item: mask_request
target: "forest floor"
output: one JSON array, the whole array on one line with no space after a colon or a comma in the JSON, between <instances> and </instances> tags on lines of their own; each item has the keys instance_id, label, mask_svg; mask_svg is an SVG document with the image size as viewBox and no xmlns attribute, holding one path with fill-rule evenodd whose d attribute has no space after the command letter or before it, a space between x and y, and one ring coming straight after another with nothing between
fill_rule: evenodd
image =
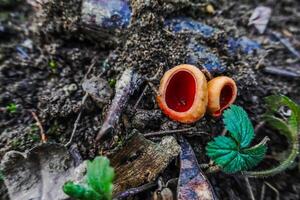
<instances>
[{"instance_id":1,"label":"forest floor","mask_svg":"<svg viewBox=\"0 0 300 200\"><path fill-rule=\"evenodd\" d=\"M148 6L141 1L137 1L134 5L140 9L144 6L145 14L140 16L142 27L137 23L127 30L124 30L126 36L117 39L117 45L106 42L93 33L90 39L78 29L78 19L73 15L80 6L80 2L70 10L75 9L74 13L60 10L54 6L55 2L46 8L35 8L49 13L43 20L36 17L38 11L33 9L31 5L25 2L13 0L7 5L0 0L0 159L7 151L14 150L25 152L41 142L39 127L33 113L37 115L38 120L42 126L48 142L66 144L70 138L77 118L80 112L81 116L71 144L75 145L83 159L91 159L100 154L108 156L125 143L133 129L143 134L165 130L183 129L193 127L196 133L186 134L194 150L199 163L208 163L209 159L205 154L205 146L212 137L221 133L224 127L221 119L214 119L208 116L191 125L185 125L172 121L163 114L156 103L154 91L149 88L143 95L138 105L136 103L146 87L145 82L131 95L114 133L105 137L100 147L95 148L95 138L100 129L112 95L108 101L99 105L89 97L81 104L86 92L81 87L86 77L99 76L108 81L112 91L122 71L131 66L137 66L136 70L143 76L152 78L161 66L165 70L185 62L183 42L185 35L174 39L158 29L162 28L157 23L156 17L165 9L164 17L187 16L224 31L225 35L246 36L257 41L265 51L252 56L239 55L229 56L218 48L219 41L205 41L207 46L217 53L227 67L225 74L236 80L238 87L238 97L235 103L246 109L255 127L262 122L262 115L265 110L263 98L272 94L284 94L300 104L300 58L296 56L281 42L274 42L272 35L275 31L288 41L300 53L300 2L291 0L283 1L268 0L264 1L204 1L205 5L213 5L213 13L205 7L192 9L179 1L173 4ZM298 159L291 168L277 176L261 179L250 179L250 183L255 196L259 199L265 181L270 184L280 193L280 199L300 199L300 164ZM207 175L219 199L249 199L244 178L219 172ZM257 168L266 168L278 164L278 160L284 157L288 144L284 137L278 134L267 125L263 125L257 133L257 141L268 135L269 139L267 157ZM260 5L272 8L271 17L264 34L259 34L253 26L248 26L249 19L255 8ZM161 175L165 181L179 175L178 163L175 159ZM267 186L263 199L275 199L278 194ZM150 199L152 193L148 191L133 198L135 199ZM1 186L1 199L7 199L5 186L2 181ZM288 70L292 75L279 72L274 75L274 69ZM157 89L162 73L152 82ZM160 142L161 136L149 138L155 142ZM70 19L63 19L63 15L71 15ZM150 11L156 6L162 10ZM149 17L152 12L154 20Z\"/></svg>"}]
</instances>

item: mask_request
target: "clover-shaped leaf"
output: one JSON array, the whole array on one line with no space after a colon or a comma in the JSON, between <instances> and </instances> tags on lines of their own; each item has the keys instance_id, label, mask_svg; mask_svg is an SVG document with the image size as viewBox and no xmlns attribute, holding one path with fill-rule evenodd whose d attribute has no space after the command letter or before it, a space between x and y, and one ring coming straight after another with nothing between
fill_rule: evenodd
<instances>
[{"instance_id":1,"label":"clover-shaped leaf","mask_svg":"<svg viewBox=\"0 0 300 200\"><path fill-rule=\"evenodd\" d=\"M223 120L226 128L229 132L231 136L220 136L216 137L213 141L209 142L206 147L207 154L217 165L221 167L224 172L229 173L234 173L239 171L243 171L251 168L257 165L263 159L266 152L265 140L258 144L252 147L249 146L254 137L254 130L251 122L246 112L242 108L238 106L233 105L223 113Z\"/></svg>"}]
</instances>

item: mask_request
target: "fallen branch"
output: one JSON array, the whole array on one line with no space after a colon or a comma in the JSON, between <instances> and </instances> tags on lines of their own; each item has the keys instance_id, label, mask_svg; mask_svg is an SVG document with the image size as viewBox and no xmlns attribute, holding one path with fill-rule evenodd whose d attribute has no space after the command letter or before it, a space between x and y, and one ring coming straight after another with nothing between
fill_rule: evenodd
<instances>
[{"instance_id":1,"label":"fallen branch","mask_svg":"<svg viewBox=\"0 0 300 200\"><path fill-rule=\"evenodd\" d=\"M117 124L122 113L124 109L127 104L129 98L133 93L139 86L137 73L134 72L132 68L129 68L124 71L122 75L118 81L116 85L115 95L110 106L106 116L103 124L96 138L96 143L98 143L103 136L110 131L114 129L115 125Z\"/></svg>"}]
</instances>

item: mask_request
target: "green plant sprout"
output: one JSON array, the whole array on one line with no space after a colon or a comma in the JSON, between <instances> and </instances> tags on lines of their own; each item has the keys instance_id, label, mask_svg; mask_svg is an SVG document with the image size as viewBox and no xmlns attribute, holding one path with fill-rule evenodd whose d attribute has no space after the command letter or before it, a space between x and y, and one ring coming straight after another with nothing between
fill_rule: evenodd
<instances>
[{"instance_id":1,"label":"green plant sprout","mask_svg":"<svg viewBox=\"0 0 300 200\"><path fill-rule=\"evenodd\" d=\"M254 129L252 124L247 114L242 107L233 105L223 113L223 120L226 128L229 132L229 136L219 136L215 137L213 141L209 142L206 147L207 155L226 173L234 173L240 171L244 171L256 166L260 162L262 161L265 155L267 149L265 144L268 138L263 139L260 143L254 146L250 147L250 145L254 137Z\"/></svg>"},{"instance_id":2,"label":"green plant sprout","mask_svg":"<svg viewBox=\"0 0 300 200\"><path fill-rule=\"evenodd\" d=\"M111 88L115 88L116 83L116 79L109 79L109 81L108 81Z\"/></svg>"},{"instance_id":3,"label":"green plant sprout","mask_svg":"<svg viewBox=\"0 0 300 200\"><path fill-rule=\"evenodd\" d=\"M268 110L265 115L265 121L272 127L277 130L283 135L287 138L290 144L290 150L289 154L286 159L282 161L279 165L273 168L267 170L259 171L254 171L244 172L244 175L251 177L263 177L272 176L282 172L291 166L299 153L299 142L300 120L300 106L287 97L282 95L274 95L272 96L266 97L267 108ZM284 106L287 107L291 110L291 114L288 118L284 117L277 117L281 113L278 113L278 109Z\"/></svg>"},{"instance_id":4,"label":"green plant sprout","mask_svg":"<svg viewBox=\"0 0 300 200\"><path fill-rule=\"evenodd\" d=\"M110 162L107 158L102 156L98 156L92 161L88 161L87 166L87 172L86 177L85 184L76 184L71 181L66 182L63 187L63 191L68 195L73 198L81 200L111 200L112 198L113 183L114 173L114 169L110 166Z\"/></svg>"},{"instance_id":5,"label":"green plant sprout","mask_svg":"<svg viewBox=\"0 0 300 200\"><path fill-rule=\"evenodd\" d=\"M6 108L9 113L16 113L17 111L17 105L15 103L11 103L7 105Z\"/></svg>"},{"instance_id":6,"label":"green plant sprout","mask_svg":"<svg viewBox=\"0 0 300 200\"><path fill-rule=\"evenodd\" d=\"M48 64L51 69L51 70L55 72L57 68L57 64L54 60L50 60Z\"/></svg>"}]
</instances>

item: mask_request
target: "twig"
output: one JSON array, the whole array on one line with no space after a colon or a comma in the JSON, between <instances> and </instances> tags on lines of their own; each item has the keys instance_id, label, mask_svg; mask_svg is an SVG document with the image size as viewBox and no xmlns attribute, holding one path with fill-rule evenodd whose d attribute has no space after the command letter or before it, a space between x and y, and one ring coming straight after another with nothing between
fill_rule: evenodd
<instances>
[{"instance_id":1,"label":"twig","mask_svg":"<svg viewBox=\"0 0 300 200\"><path fill-rule=\"evenodd\" d=\"M254 194L253 193L252 188L249 181L248 177L244 177L248 191L250 196L251 200L255 200Z\"/></svg>"},{"instance_id":2,"label":"twig","mask_svg":"<svg viewBox=\"0 0 300 200\"><path fill-rule=\"evenodd\" d=\"M280 68L279 68L276 66L268 66L263 69L264 72L268 74L275 75L288 78L293 78L298 79L300 78L300 74L294 71L287 70Z\"/></svg>"},{"instance_id":3,"label":"twig","mask_svg":"<svg viewBox=\"0 0 300 200\"><path fill-rule=\"evenodd\" d=\"M153 77L149 78L146 78L147 83L153 91L155 94L156 95L158 95L158 91L154 85L153 82L154 80L158 79L158 77L161 71L162 71L162 67L159 67L159 68Z\"/></svg>"},{"instance_id":4,"label":"twig","mask_svg":"<svg viewBox=\"0 0 300 200\"><path fill-rule=\"evenodd\" d=\"M140 75L136 72L135 72L133 68L127 68L122 74L118 81L117 81L115 89L115 95L109 108L107 112L104 120L102 126L99 131L96 138L96 144L98 144L103 136L109 132L114 130L116 125L117 124L122 113L125 108L130 97L136 89L140 87L140 83L139 81Z\"/></svg>"},{"instance_id":5,"label":"twig","mask_svg":"<svg viewBox=\"0 0 300 200\"><path fill-rule=\"evenodd\" d=\"M254 130L256 134L257 132L258 134L258 132L266 123L267 122L264 121L260 122L256 125Z\"/></svg>"},{"instance_id":6,"label":"twig","mask_svg":"<svg viewBox=\"0 0 300 200\"><path fill-rule=\"evenodd\" d=\"M263 183L265 184L276 193L276 200L280 200L280 194L278 190L276 188L266 181Z\"/></svg>"},{"instance_id":7,"label":"twig","mask_svg":"<svg viewBox=\"0 0 300 200\"><path fill-rule=\"evenodd\" d=\"M300 58L300 53L296 50L288 39L283 37L281 33L274 31L272 31L271 34L277 38L283 45L284 46L299 60Z\"/></svg>"},{"instance_id":8,"label":"twig","mask_svg":"<svg viewBox=\"0 0 300 200\"><path fill-rule=\"evenodd\" d=\"M261 57L255 67L255 69L259 69L264 61L265 59L269 54L272 50L267 50L265 54Z\"/></svg>"},{"instance_id":9,"label":"twig","mask_svg":"<svg viewBox=\"0 0 300 200\"><path fill-rule=\"evenodd\" d=\"M192 127L190 128L181 129L175 130L168 130L164 131L152 132L144 134L145 137L151 137L158 136L162 136L175 133L179 133L186 132L194 130L194 128Z\"/></svg>"},{"instance_id":10,"label":"twig","mask_svg":"<svg viewBox=\"0 0 300 200\"><path fill-rule=\"evenodd\" d=\"M263 200L265 195L265 184L264 183L262 184L261 193L260 200Z\"/></svg>"},{"instance_id":11,"label":"twig","mask_svg":"<svg viewBox=\"0 0 300 200\"><path fill-rule=\"evenodd\" d=\"M71 135L70 139L69 140L65 145L66 147L70 145L72 143L77 127L81 118L82 113L83 109L82 108L85 103L88 96L88 93L86 93L82 99L81 104L81 108L79 113L75 121Z\"/></svg>"},{"instance_id":12,"label":"twig","mask_svg":"<svg viewBox=\"0 0 300 200\"><path fill-rule=\"evenodd\" d=\"M155 94L156 95L158 95L158 91L155 87L153 83L149 81L148 84Z\"/></svg>"},{"instance_id":13,"label":"twig","mask_svg":"<svg viewBox=\"0 0 300 200\"><path fill-rule=\"evenodd\" d=\"M31 111L31 113L36 122L36 123L40 130L41 139L42 143L46 143L47 141L46 135L45 135L43 127L40 121L35 112Z\"/></svg>"},{"instance_id":14,"label":"twig","mask_svg":"<svg viewBox=\"0 0 300 200\"><path fill-rule=\"evenodd\" d=\"M148 183L139 187L129 189L116 195L117 196L113 198L113 200L117 200L124 199L137 194L150 189L156 186L158 184L154 183Z\"/></svg>"},{"instance_id":15,"label":"twig","mask_svg":"<svg viewBox=\"0 0 300 200\"><path fill-rule=\"evenodd\" d=\"M88 70L85 75L83 80L86 80L92 69L95 65L97 60L98 60L99 57L95 57L92 61L91 65L89 66Z\"/></svg>"},{"instance_id":16,"label":"twig","mask_svg":"<svg viewBox=\"0 0 300 200\"><path fill-rule=\"evenodd\" d=\"M80 111L75 121L71 135L70 139L69 140L65 145L66 147L70 145L72 142L78 125L81 118L82 113L83 109L82 110L84 103L85 105L86 100L88 96L88 92L87 94L86 92L81 101L81 103ZM89 66L88 70L85 75L83 79L82 78L82 82L87 79L88 76L95 64L97 59L99 58L97 57L95 57L92 61L91 65Z\"/></svg>"},{"instance_id":17,"label":"twig","mask_svg":"<svg viewBox=\"0 0 300 200\"><path fill-rule=\"evenodd\" d=\"M136 110L138 105L139 105L139 103L146 92L148 90L149 86L150 85L146 85L142 93L138 99L135 105L134 106L134 110Z\"/></svg>"},{"instance_id":18,"label":"twig","mask_svg":"<svg viewBox=\"0 0 300 200\"><path fill-rule=\"evenodd\" d=\"M178 182L178 178L171 178L173 179L169 179L165 185L167 186L165 187L171 187L169 186L174 184L175 185L176 184L177 186Z\"/></svg>"}]
</instances>

